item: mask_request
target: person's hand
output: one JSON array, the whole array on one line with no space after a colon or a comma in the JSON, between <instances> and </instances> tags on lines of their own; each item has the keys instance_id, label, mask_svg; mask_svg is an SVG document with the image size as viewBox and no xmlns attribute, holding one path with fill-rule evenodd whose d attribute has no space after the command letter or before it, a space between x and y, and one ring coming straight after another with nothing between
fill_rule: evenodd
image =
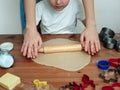
<instances>
[{"instance_id":1,"label":"person's hand","mask_svg":"<svg viewBox=\"0 0 120 90\"><path fill-rule=\"evenodd\" d=\"M100 42L98 36L98 34L95 27L88 27L90 28L86 28L81 34L80 39L81 44L85 51L92 55L96 54L100 49Z\"/></svg>"},{"instance_id":2,"label":"person's hand","mask_svg":"<svg viewBox=\"0 0 120 90\"><path fill-rule=\"evenodd\" d=\"M21 50L21 51L23 54L23 56L27 56L27 58L36 58L38 55L38 48L39 50L42 44L42 40L40 35L37 30L30 29L32 30L29 29L31 28L26 28L24 34L24 39L23 44Z\"/></svg>"}]
</instances>

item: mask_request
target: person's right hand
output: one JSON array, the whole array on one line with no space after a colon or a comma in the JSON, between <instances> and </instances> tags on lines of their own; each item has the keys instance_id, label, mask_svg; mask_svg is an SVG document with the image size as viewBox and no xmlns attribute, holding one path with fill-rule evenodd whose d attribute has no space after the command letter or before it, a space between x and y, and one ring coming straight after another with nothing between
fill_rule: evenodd
<instances>
[{"instance_id":1,"label":"person's right hand","mask_svg":"<svg viewBox=\"0 0 120 90\"><path fill-rule=\"evenodd\" d=\"M38 55L38 48L39 50L42 44L42 40L40 35L38 31L36 30L31 29L29 28L25 28L24 37L23 45L22 46L21 51L23 54L23 56L27 56L27 58L36 58Z\"/></svg>"}]
</instances>

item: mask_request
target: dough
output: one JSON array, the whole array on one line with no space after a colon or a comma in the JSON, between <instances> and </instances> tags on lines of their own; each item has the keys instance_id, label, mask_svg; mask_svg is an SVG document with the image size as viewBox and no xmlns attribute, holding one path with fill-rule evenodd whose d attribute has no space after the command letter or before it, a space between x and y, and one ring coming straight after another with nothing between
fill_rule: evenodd
<instances>
[{"instance_id":1,"label":"dough","mask_svg":"<svg viewBox=\"0 0 120 90\"><path fill-rule=\"evenodd\" d=\"M79 52L72 52L56 53L52 53L48 54L40 53L39 54L37 58L33 59L34 62L44 65L51 66L61 69L63 69L69 71L75 71L79 70L83 68L87 65L89 64L90 60L90 55L89 55L83 51ZM43 43L43 46L52 45L60 45L71 44L75 44L80 43L76 41L72 41L68 39L57 38L59 39L54 39L47 41Z\"/></svg>"}]
</instances>

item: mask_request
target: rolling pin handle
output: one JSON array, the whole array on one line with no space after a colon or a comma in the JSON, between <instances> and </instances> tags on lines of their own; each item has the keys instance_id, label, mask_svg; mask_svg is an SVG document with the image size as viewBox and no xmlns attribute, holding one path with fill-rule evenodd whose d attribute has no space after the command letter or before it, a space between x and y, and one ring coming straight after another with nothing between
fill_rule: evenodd
<instances>
[{"instance_id":1,"label":"rolling pin handle","mask_svg":"<svg viewBox=\"0 0 120 90\"><path fill-rule=\"evenodd\" d=\"M44 53L44 48L41 48L37 51L40 52Z\"/></svg>"}]
</instances>

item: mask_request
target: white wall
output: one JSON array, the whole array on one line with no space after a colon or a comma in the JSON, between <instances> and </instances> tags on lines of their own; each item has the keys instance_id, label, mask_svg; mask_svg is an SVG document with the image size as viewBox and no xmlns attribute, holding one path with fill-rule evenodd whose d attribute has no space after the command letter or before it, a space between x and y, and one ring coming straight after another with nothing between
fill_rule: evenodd
<instances>
[{"instance_id":1,"label":"white wall","mask_svg":"<svg viewBox=\"0 0 120 90\"><path fill-rule=\"evenodd\" d=\"M95 10L97 25L97 30L100 31L102 27L106 26L107 27L111 28L112 29L116 31L114 32L120 32L120 0L94 0L95 2ZM20 15L19 6L19 0L0 0L0 34L17 34L21 33Z\"/></svg>"},{"instance_id":2,"label":"white wall","mask_svg":"<svg viewBox=\"0 0 120 90\"><path fill-rule=\"evenodd\" d=\"M21 33L22 29L21 31L20 19L20 15L19 4L19 0L0 0L0 34L16 34Z\"/></svg>"},{"instance_id":3,"label":"white wall","mask_svg":"<svg viewBox=\"0 0 120 90\"><path fill-rule=\"evenodd\" d=\"M116 32L119 32L120 34L120 0L94 0L95 2L95 10L97 25L98 31L100 31L103 26L108 27L112 29Z\"/></svg>"}]
</instances>

